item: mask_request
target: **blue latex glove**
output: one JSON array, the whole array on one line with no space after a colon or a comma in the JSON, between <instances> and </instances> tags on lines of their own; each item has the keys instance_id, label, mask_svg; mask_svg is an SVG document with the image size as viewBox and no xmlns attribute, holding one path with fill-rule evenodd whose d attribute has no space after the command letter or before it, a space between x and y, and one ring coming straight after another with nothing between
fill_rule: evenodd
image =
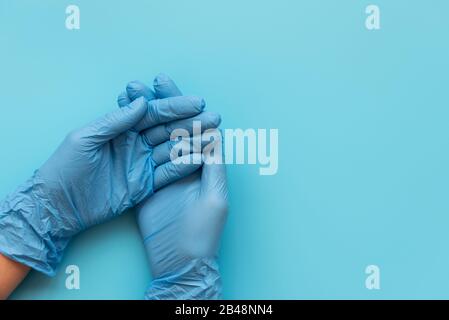
<instances>
[{"instance_id":1,"label":"blue latex glove","mask_svg":"<svg viewBox=\"0 0 449 320\"><path fill-rule=\"evenodd\" d=\"M156 99L148 102L145 98L136 99L132 103L101 118L88 125L69 134L49 160L24 184L0 203L0 252L10 258L52 276L65 248L71 238L78 233L97 224L107 221L152 195L154 191L197 170L202 164L177 165L159 159L168 159L168 149L155 160L154 153L153 139L159 139L157 128L164 123L194 116L202 112L205 105L204 100L197 97L178 97L165 99Z\"/></svg>"},{"instance_id":2,"label":"blue latex glove","mask_svg":"<svg viewBox=\"0 0 449 320\"><path fill-rule=\"evenodd\" d=\"M158 191L150 198L141 203L137 208L138 223L150 263L153 280L145 296L146 299L217 299L221 297L221 280L217 260L217 249L221 233L226 219L227 209L227 188L226 173L224 164L205 164L201 170ZM157 97L179 96L181 93L174 83L166 76L160 75L154 85ZM133 83L137 97L149 91L144 85ZM208 114L204 112L200 116L206 123L211 123ZM122 94L118 100L127 103L127 97Z\"/></svg>"}]
</instances>

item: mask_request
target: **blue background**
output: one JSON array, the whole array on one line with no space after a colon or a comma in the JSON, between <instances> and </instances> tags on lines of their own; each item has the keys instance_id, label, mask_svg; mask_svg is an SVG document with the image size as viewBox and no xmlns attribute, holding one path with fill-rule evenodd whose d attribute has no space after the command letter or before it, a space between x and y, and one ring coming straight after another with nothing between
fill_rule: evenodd
<instances>
[{"instance_id":1,"label":"blue background","mask_svg":"<svg viewBox=\"0 0 449 320\"><path fill-rule=\"evenodd\" d=\"M206 98L209 110L220 111L224 128L278 128L280 137L279 172L274 176L259 176L257 166L229 166L231 210L223 241L221 259L225 299L314 298L449 298L449 40L449 2L445 0L420 1L292 0L263 1L249 0L90 1L84 0L64 1L0 0L0 176L0 197L10 192L46 160L68 131L114 109L116 96L130 80L139 79L148 83L160 71L171 74L185 93L202 95ZM33 272L11 298L120 298L140 299L150 281L149 269L133 215L129 213L120 218L83 234L72 241L56 278L49 278ZM368 31L365 27L365 9L368 4L378 4L381 10L381 31ZM65 7L70 4L79 5L81 12L81 30L71 32L65 28ZM365 267L372 263L381 267L381 290L371 291L365 288ZM65 290L65 266L75 264L81 268L81 290Z\"/></svg>"}]
</instances>

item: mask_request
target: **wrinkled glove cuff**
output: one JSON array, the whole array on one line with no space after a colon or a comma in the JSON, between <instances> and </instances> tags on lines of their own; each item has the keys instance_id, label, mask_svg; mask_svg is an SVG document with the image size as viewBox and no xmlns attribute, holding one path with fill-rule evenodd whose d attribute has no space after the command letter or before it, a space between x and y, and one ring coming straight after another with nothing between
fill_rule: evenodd
<instances>
[{"instance_id":1,"label":"wrinkled glove cuff","mask_svg":"<svg viewBox=\"0 0 449 320\"><path fill-rule=\"evenodd\" d=\"M69 241L69 238L60 238L56 237L52 234L53 222L51 218L53 215L48 213L53 210L47 203L42 204L33 192L34 184L34 178L31 178L3 201L0 204L0 253L11 259L30 267L47 275L51 276L55 275L57 266L61 260L62 254Z\"/></svg>"},{"instance_id":2,"label":"wrinkled glove cuff","mask_svg":"<svg viewBox=\"0 0 449 320\"><path fill-rule=\"evenodd\" d=\"M145 300L214 300L221 299L222 285L217 260L210 258L203 258L189 261L182 269L153 280L145 295Z\"/></svg>"}]
</instances>

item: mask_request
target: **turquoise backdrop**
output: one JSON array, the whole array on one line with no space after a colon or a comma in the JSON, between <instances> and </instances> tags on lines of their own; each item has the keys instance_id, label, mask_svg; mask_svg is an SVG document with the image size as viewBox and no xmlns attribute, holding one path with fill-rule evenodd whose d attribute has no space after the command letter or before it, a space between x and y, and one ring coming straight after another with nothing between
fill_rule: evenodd
<instances>
[{"instance_id":1,"label":"turquoise backdrop","mask_svg":"<svg viewBox=\"0 0 449 320\"><path fill-rule=\"evenodd\" d=\"M185 93L203 95L210 109L222 113L224 128L279 128L279 172L273 176L260 176L256 165L229 166L231 210L222 245L221 264L225 299L382 298L449 298L449 1L445 0L275 0L188 0L147 1L73 0L0 0L0 198L12 191L49 157L68 131L116 108L116 96L130 80L138 79L150 83L158 72L166 72L174 78ZM95 298L140 299L151 280L147 263L133 214L129 213L120 218L82 234L71 243L57 276L50 279L33 271L13 295L14 299L64 299ZM370 31L365 28L365 7L370 4L379 5L381 12L381 30ZM65 266L77 264L81 271L81 290L66 290ZM67 30L65 8L71 4L79 5L81 15L81 30ZM373 263L381 269L381 290L367 290L365 268Z\"/></svg>"}]
</instances>

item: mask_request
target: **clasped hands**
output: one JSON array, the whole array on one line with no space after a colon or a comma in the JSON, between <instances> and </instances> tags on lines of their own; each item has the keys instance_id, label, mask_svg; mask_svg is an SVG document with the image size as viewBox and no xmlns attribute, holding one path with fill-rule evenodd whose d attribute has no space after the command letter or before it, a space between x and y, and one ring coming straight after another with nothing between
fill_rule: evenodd
<instances>
[{"instance_id":1,"label":"clasped hands","mask_svg":"<svg viewBox=\"0 0 449 320\"><path fill-rule=\"evenodd\" d=\"M135 208L139 227L150 263L153 280L145 295L146 299L215 299L220 297L221 285L217 262L217 248L227 212L227 184L224 164L204 161L202 150L193 149L191 154L179 156L197 160L173 163L172 155L173 141L169 138L174 129L184 129L192 134L194 121L200 121L202 130L217 129L221 121L219 114L205 111L205 100L195 96L184 96L172 80L161 73L154 81L152 89L137 81L128 84L125 92L119 95L118 102L120 108L82 128L72 131L45 164L24 184L0 203L0 253L13 260L49 275L53 275L71 238L86 229L109 220L131 208Z\"/></svg>"}]
</instances>

